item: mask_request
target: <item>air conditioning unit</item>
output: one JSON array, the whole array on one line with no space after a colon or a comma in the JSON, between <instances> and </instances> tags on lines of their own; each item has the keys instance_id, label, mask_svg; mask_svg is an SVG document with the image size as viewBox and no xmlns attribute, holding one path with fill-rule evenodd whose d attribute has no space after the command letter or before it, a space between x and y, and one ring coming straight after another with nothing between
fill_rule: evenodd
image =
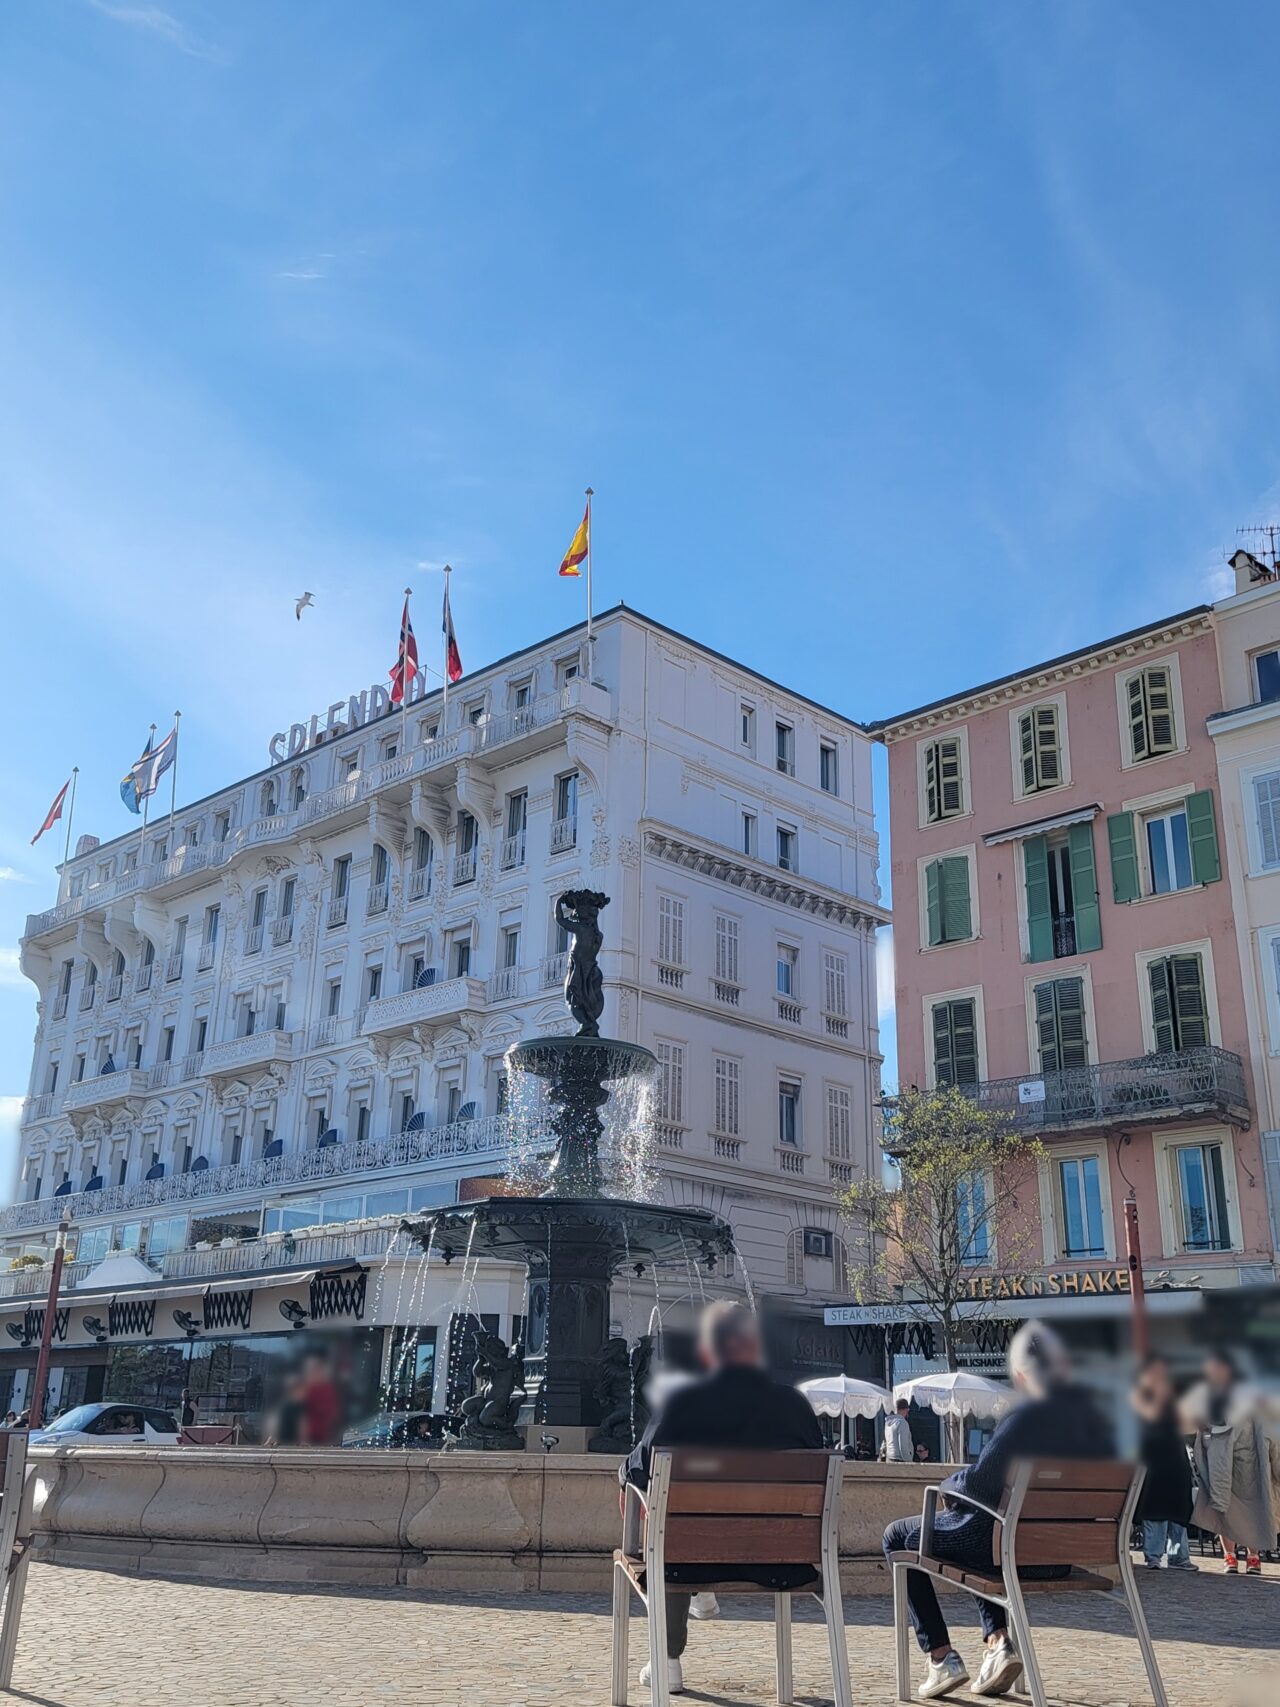
<instances>
[{"instance_id":1,"label":"air conditioning unit","mask_svg":"<svg viewBox=\"0 0 1280 1707\"><path fill-rule=\"evenodd\" d=\"M809 1228L804 1231L804 1253L806 1257L829 1258L833 1255L833 1237L829 1231Z\"/></svg>"}]
</instances>

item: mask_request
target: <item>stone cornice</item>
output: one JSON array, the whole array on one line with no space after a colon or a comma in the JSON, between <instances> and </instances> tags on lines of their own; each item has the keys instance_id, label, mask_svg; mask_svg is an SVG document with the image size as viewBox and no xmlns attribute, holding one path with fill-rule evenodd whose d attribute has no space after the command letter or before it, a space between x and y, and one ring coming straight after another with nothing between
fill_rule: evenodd
<instances>
[{"instance_id":1,"label":"stone cornice","mask_svg":"<svg viewBox=\"0 0 1280 1707\"><path fill-rule=\"evenodd\" d=\"M973 715L1026 701L1091 675L1212 632L1212 615L1206 608L1061 658L907 713L871 724L870 732L886 744L923 735L942 726L961 722Z\"/></svg>"},{"instance_id":2,"label":"stone cornice","mask_svg":"<svg viewBox=\"0 0 1280 1707\"><path fill-rule=\"evenodd\" d=\"M640 824L646 851L659 859L716 879L736 888L852 928L888 923L890 916L886 909L768 866L736 856L726 848L698 840L672 827L651 822Z\"/></svg>"}]
</instances>

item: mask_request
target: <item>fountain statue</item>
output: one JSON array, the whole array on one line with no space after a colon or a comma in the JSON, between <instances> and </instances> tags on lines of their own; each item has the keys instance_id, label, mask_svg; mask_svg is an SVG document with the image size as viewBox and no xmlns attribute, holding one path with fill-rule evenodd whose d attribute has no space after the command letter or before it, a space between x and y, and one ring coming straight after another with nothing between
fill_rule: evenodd
<instances>
[{"instance_id":1,"label":"fountain statue","mask_svg":"<svg viewBox=\"0 0 1280 1707\"><path fill-rule=\"evenodd\" d=\"M498 1335L482 1331L477 1336L475 1360L472 1371L476 1390L461 1404L462 1428L452 1446L484 1450L521 1450L524 1443L515 1426L521 1405L525 1399L523 1347L518 1343L508 1347Z\"/></svg>"},{"instance_id":2,"label":"fountain statue","mask_svg":"<svg viewBox=\"0 0 1280 1707\"><path fill-rule=\"evenodd\" d=\"M604 998L599 917L610 898L596 891L574 889L559 896L555 916L573 940L565 980L565 1002L578 1025L577 1035L536 1037L513 1045L505 1055L513 1105L524 1104L523 1090L541 1087L538 1112L511 1120L542 1171L537 1195L502 1195L445 1208L401 1224L423 1247L450 1262L465 1253L523 1261L530 1279L525 1354L533 1423L593 1428L622 1408L619 1352L607 1352L610 1284L625 1269L638 1279L662 1263L678 1264L686 1276L694 1264L711 1271L735 1249L728 1224L707 1210L662 1205L642 1161L650 1138L632 1112L636 1088L651 1089L657 1075L657 1059L648 1048L599 1035ZM612 1415L609 1435L621 1435L625 1424ZM634 1433L637 1412L631 1404L629 1432ZM629 1364L626 1377L632 1394L636 1385Z\"/></svg>"}]
</instances>

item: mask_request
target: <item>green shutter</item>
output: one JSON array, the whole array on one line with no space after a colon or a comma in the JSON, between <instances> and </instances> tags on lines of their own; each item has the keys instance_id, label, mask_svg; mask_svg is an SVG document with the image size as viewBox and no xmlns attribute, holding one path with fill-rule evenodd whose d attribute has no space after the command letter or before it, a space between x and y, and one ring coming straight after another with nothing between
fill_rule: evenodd
<instances>
[{"instance_id":1,"label":"green shutter","mask_svg":"<svg viewBox=\"0 0 1280 1707\"><path fill-rule=\"evenodd\" d=\"M1205 993L1202 962L1199 954L1178 954L1170 957L1172 998L1176 1021L1176 1047L1183 1050L1206 1047L1209 1042L1207 1005Z\"/></svg>"},{"instance_id":2,"label":"green shutter","mask_svg":"<svg viewBox=\"0 0 1280 1707\"><path fill-rule=\"evenodd\" d=\"M971 998L937 1003L932 1010L935 1084L939 1087L977 1084L978 1075L975 1003Z\"/></svg>"},{"instance_id":3,"label":"green shutter","mask_svg":"<svg viewBox=\"0 0 1280 1707\"><path fill-rule=\"evenodd\" d=\"M926 749L925 762L926 821L931 823L939 820L941 816L938 780L938 768L939 748L937 743L932 743Z\"/></svg>"},{"instance_id":4,"label":"green shutter","mask_svg":"<svg viewBox=\"0 0 1280 1707\"><path fill-rule=\"evenodd\" d=\"M1174 1009L1170 980L1170 961L1167 957L1148 962L1148 971L1152 1010L1154 1052L1159 1053L1170 1053L1176 1048L1176 1037Z\"/></svg>"},{"instance_id":5,"label":"green shutter","mask_svg":"<svg viewBox=\"0 0 1280 1707\"><path fill-rule=\"evenodd\" d=\"M1173 751L1177 745L1174 714L1171 674L1166 666L1151 666L1143 672L1150 751L1153 755Z\"/></svg>"},{"instance_id":6,"label":"green shutter","mask_svg":"<svg viewBox=\"0 0 1280 1707\"><path fill-rule=\"evenodd\" d=\"M1036 1030L1041 1073L1054 1073L1088 1065L1083 982L1081 978L1063 978L1037 985L1034 991Z\"/></svg>"},{"instance_id":7,"label":"green shutter","mask_svg":"<svg viewBox=\"0 0 1280 1707\"><path fill-rule=\"evenodd\" d=\"M1035 716L1037 775L1038 786L1042 788L1055 787L1061 780L1060 746L1058 726L1058 709L1055 704L1038 707Z\"/></svg>"},{"instance_id":8,"label":"green shutter","mask_svg":"<svg viewBox=\"0 0 1280 1707\"><path fill-rule=\"evenodd\" d=\"M1086 953L1100 949L1102 945L1099 901L1094 857L1092 825L1086 821L1071 826L1069 830L1069 854L1077 952Z\"/></svg>"},{"instance_id":9,"label":"green shutter","mask_svg":"<svg viewBox=\"0 0 1280 1707\"><path fill-rule=\"evenodd\" d=\"M1023 781L1023 794L1029 794L1037 790L1036 747L1035 731L1032 712L1022 713L1019 719L1019 747Z\"/></svg>"},{"instance_id":10,"label":"green shutter","mask_svg":"<svg viewBox=\"0 0 1280 1707\"><path fill-rule=\"evenodd\" d=\"M1035 1017L1040 1073L1057 1072L1058 1066L1056 1011L1053 996L1053 982L1048 982L1034 987Z\"/></svg>"},{"instance_id":11,"label":"green shutter","mask_svg":"<svg viewBox=\"0 0 1280 1707\"><path fill-rule=\"evenodd\" d=\"M942 940L948 942L967 940L972 934L968 859L963 856L952 856L937 862L941 869L941 890Z\"/></svg>"},{"instance_id":12,"label":"green shutter","mask_svg":"<svg viewBox=\"0 0 1280 1707\"><path fill-rule=\"evenodd\" d=\"M1193 880L1197 883L1217 882L1222 876L1216 826L1213 793L1208 790L1189 795L1185 804Z\"/></svg>"},{"instance_id":13,"label":"green shutter","mask_svg":"<svg viewBox=\"0 0 1280 1707\"><path fill-rule=\"evenodd\" d=\"M927 919L928 942L929 946L935 946L943 942L942 888L941 861L934 861L927 866L925 874L926 884Z\"/></svg>"},{"instance_id":14,"label":"green shutter","mask_svg":"<svg viewBox=\"0 0 1280 1707\"><path fill-rule=\"evenodd\" d=\"M1032 962L1054 959L1054 949L1050 899L1047 837L1030 837L1023 842L1028 935L1028 959Z\"/></svg>"},{"instance_id":15,"label":"green shutter","mask_svg":"<svg viewBox=\"0 0 1280 1707\"><path fill-rule=\"evenodd\" d=\"M1142 672L1137 672L1127 682L1127 695L1133 759L1140 760L1149 756L1147 711Z\"/></svg>"},{"instance_id":16,"label":"green shutter","mask_svg":"<svg viewBox=\"0 0 1280 1707\"><path fill-rule=\"evenodd\" d=\"M1107 820L1113 893L1113 899L1118 903L1136 900L1140 893L1139 869L1134 819L1133 813L1123 812L1108 816Z\"/></svg>"}]
</instances>

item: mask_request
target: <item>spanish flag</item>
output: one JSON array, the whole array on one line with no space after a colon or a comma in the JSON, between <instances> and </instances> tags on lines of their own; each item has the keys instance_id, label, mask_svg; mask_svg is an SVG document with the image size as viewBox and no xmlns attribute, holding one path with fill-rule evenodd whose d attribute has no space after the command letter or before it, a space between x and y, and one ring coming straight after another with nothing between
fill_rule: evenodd
<instances>
[{"instance_id":1,"label":"spanish flag","mask_svg":"<svg viewBox=\"0 0 1280 1707\"><path fill-rule=\"evenodd\" d=\"M558 572L560 576L576 577L580 575L579 565L587 558L589 549L590 519L590 505L589 500L583 518L563 559Z\"/></svg>"}]
</instances>

